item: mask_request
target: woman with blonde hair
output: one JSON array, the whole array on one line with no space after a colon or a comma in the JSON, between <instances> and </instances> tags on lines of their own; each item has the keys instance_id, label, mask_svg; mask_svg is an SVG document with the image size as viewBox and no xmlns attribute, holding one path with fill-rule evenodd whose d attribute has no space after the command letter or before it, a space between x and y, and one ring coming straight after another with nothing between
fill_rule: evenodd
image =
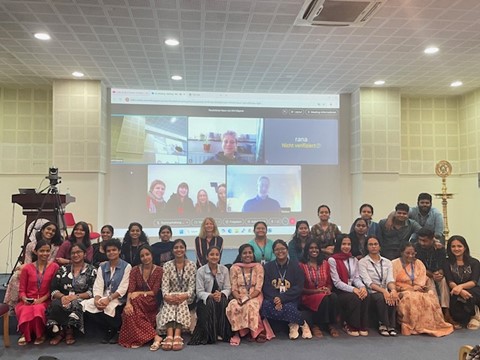
<instances>
[{"instance_id":1,"label":"woman with blonde hair","mask_svg":"<svg viewBox=\"0 0 480 360\"><path fill-rule=\"evenodd\" d=\"M197 268L207 264L208 263L207 256L208 249L214 246L220 248L220 261L223 249L223 238L219 235L219 231L217 225L215 221L212 217L206 217L203 221L200 228L199 236L196 237L195 242L195 246L197 261Z\"/></svg>"}]
</instances>

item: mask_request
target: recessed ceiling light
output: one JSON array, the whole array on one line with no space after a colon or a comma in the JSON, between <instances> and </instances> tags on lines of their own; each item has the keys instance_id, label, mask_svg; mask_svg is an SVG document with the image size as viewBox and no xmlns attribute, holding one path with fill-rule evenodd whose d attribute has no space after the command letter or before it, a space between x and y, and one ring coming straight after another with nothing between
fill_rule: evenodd
<instances>
[{"instance_id":1,"label":"recessed ceiling light","mask_svg":"<svg viewBox=\"0 0 480 360\"><path fill-rule=\"evenodd\" d=\"M378 80L373 83L376 85L384 85L385 83L385 81L383 80Z\"/></svg>"},{"instance_id":2,"label":"recessed ceiling light","mask_svg":"<svg viewBox=\"0 0 480 360\"><path fill-rule=\"evenodd\" d=\"M75 77L83 77L84 75L84 73L76 71L71 74Z\"/></svg>"},{"instance_id":3,"label":"recessed ceiling light","mask_svg":"<svg viewBox=\"0 0 480 360\"><path fill-rule=\"evenodd\" d=\"M425 54L434 54L438 52L439 50L439 48L434 46L430 46L432 47L427 47L424 51Z\"/></svg>"},{"instance_id":4,"label":"recessed ceiling light","mask_svg":"<svg viewBox=\"0 0 480 360\"><path fill-rule=\"evenodd\" d=\"M174 80L178 81L183 79L183 77L179 75L175 75L171 76L171 79Z\"/></svg>"},{"instance_id":5,"label":"recessed ceiling light","mask_svg":"<svg viewBox=\"0 0 480 360\"><path fill-rule=\"evenodd\" d=\"M43 40L50 40L51 38L49 34L47 33L35 33L34 36L36 39Z\"/></svg>"},{"instance_id":6,"label":"recessed ceiling light","mask_svg":"<svg viewBox=\"0 0 480 360\"><path fill-rule=\"evenodd\" d=\"M171 46L175 46L179 45L179 41L176 39L170 38L165 40L165 44Z\"/></svg>"},{"instance_id":7,"label":"recessed ceiling light","mask_svg":"<svg viewBox=\"0 0 480 360\"><path fill-rule=\"evenodd\" d=\"M455 81L451 83L450 86L453 87L458 87L463 85L463 82L459 81Z\"/></svg>"}]
</instances>

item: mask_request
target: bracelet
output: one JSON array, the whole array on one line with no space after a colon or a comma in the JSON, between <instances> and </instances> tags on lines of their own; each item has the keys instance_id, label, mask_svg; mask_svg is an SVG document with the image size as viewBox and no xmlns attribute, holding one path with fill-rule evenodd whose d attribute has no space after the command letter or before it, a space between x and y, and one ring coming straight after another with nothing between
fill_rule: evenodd
<instances>
[{"instance_id":1,"label":"bracelet","mask_svg":"<svg viewBox=\"0 0 480 360\"><path fill-rule=\"evenodd\" d=\"M111 295L110 295L107 297L109 301L112 301L113 299Z\"/></svg>"}]
</instances>

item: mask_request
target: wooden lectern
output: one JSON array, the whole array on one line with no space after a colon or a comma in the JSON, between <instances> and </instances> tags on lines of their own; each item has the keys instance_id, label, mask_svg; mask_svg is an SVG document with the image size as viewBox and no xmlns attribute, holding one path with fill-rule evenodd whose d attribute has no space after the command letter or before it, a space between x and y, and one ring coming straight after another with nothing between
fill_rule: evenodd
<instances>
[{"instance_id":1,"label":"wooden lectern","mask_svg":"<svg viewBox=\"0 0 480 360\"><path fill-rule=\"evenodd\" d=\"M62 216L60 206L63 208L70 203L76 201L75 197L63 194L43 193L39 194L33 193L35 194L12 194L12 202L20 205L23 209L23 214L27 216L25 226L24 241L23 245L26 246L29 242L27 230L29 225L37 218L45 218L58 224L59 230L63 226L59 222L59 216Z\"/></svg>"}]
</instances>

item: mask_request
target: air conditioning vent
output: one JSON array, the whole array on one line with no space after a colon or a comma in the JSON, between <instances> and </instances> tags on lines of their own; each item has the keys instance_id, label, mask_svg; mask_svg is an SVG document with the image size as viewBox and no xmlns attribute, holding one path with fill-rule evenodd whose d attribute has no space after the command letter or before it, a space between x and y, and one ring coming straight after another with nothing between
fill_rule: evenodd
<instances>
[{"instance_id":1,"label":"air conditioning vent","mask_svg":"<svg viewBox=\"0 0 480 360\"><path fill-rule=\"evenodd\" d=\"M375 0L371 1L363 0L307 0L303 5L300 12L296 18L295 25L300 26L361 26L368 22L381 7L386 0Z\"/></svg>"}]
</instances>

